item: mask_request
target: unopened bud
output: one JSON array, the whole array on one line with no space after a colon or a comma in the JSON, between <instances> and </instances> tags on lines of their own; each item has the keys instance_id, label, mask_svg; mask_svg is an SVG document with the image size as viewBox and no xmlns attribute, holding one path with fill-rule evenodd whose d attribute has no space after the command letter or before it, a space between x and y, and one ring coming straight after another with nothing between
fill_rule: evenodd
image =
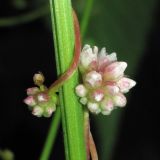
<instances>
[{"instance_id":1,"label":"unopened bud","mask_svg":"<svg viewBox=\"0 0 160 160\"><path fill-rule=\"evenodd\" d=\"M37 98L38 102L47 102L49 99L48 95L45 93L41 93L37 95Z\"/></svg>"},{"instance_id":2,"label":"unopened bud","mask_svg":"<svg viewBox=\"0 0 160 160\"><path fill-rule=\"evenodd\" d=\"M33 80L35 84L35 85L40 86L43 84L45 79L42 73L40 72L36 74L34 74L33 79Z\"/></svg>"},{"instance_id":3,"label":"unopened bud","mask_svg":"<svg viewBox=\"0 0 160 160\"><path fill-rule=\"evenodd\" d=\"M102 78L101 74L95 71L90 71L92 72L87 73L85 77L85 81L87 84L88 85L93 88L99 87L100 86L102 82Z\"/></svg>"},{"instance_id":4,"label":"unopened bud","mask_svg":"<svg viewBox=\"0 0 160 160\"><path fill-rule=\"evenodd\" d=\"M84 105L86 105L88 101L87 97L83 97L81 98L80 99L80 103Z\"/></svg>"},{"instance_id":5,"label":"unopened bud","mask_svg":"<svg viewBox=\"0 0 160 160\"><path fill-rule=\"evenodd\" d=\"M101 109L100 111L99 104L97 103L88 102L87 106L88 108L91 112L96 114L100 113Z\"/></svg>"},{"instance_id":6,"label":"unopened bud","mask_svg":"<svg viewBox=\"0 0 160 160\"><path fill-rule=\"evenodd\" d=\"M36 102L33 96L28 96L28 97L24 99L24 103L27 104L27 105L32 107L32 106L36 105Z\"/></svg>"},{"instance_id":7,"label":"unopened bud","mask_svg":"<svg viewBox=\"0 0 160 160\"><path fill-rule=\"evenodd\" d=\"M102 89L98 89L94 91L90 94L90 98L95 101L98 102L100 102L104 97L104 91Z\"/></svg>"},{"instance_id":8,"label":"unopened bud","mask_svg":"<svg viewBox=\"0 0 160 160\"><path fill-rule=\"evenodd\" d=\"M125 96L122 94L120 93L118 94L113 97L114 103L115 106L124 107L125 106L127 101Z\"/></svg>"},{"instance_id":9,"label":"unopened bud","mask_svg":"<svg viewBox=\"0 0 160 160\"><path fill-rule=\"evenodd\" d=\"M28 88L27 91L27 95L34 95L38 93L39 92L39 88L37 87L31 87L33 88Z\"/></svg>"},{"instance_id":10,"label":"unopened bud","mask_svg":"<svg viewBox=\"0 0 160 160\"><path fill-rule=\"evenodd\" d=\"M32 112L32 114L38 117L41 117L43 113L43 109L39 106L35 106Z\"/></svg>"},{"instance_id":11,"label":"unopened bud","mask_svg":"<svg viewBox=\"0 0 160 160\"><path fill-rule=\"evenodd\" d=\"M87 93L87 90L84 85L81 84L77 86L75 90L76 94L80 97L85 97Z\"/></svg>"},{"instance_id":12,"label":"unopened bud","mask_svg":"<svg viewBox=\"0 0 160 160\"><path fill-rule=\"evenodd\" d=\"M114 108L112 100L108 98L106 98L101 102L101 106L100 104L102 110L102 114L107 115L109 115Z\"/></svg>"}]
</instances>

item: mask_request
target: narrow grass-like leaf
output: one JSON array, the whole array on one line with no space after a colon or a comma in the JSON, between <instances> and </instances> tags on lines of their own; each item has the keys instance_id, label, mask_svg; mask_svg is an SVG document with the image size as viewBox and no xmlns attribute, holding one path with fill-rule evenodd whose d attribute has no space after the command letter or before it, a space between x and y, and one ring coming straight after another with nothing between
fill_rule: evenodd
<instances>
[{"instance_id":1,"label":"narrow grass-like leaf","mask_svg":"<svg viewBox=\"0 0 160 160\"><path fill-rule=\"evenodd\" d=\"M62 116L62 120L64 135L65 146L66 158L68 160L85 160L86 158L86 153L84 136L83 121L83 112L82 108L79 103L78 104L77 98L74 92L74 89L78 82L78 75L77 70L72 77L66 82L60 91L60 103ZM50 0L51 8L52 19L54 34L54 39L56 50L56 58L57 64L59 67L58 69L60 73L64 73L68 68L69 67L73 57L74 45L74 34L73 21L72 10L71 1L69 0Z\"/></svg>"}]
</instances>

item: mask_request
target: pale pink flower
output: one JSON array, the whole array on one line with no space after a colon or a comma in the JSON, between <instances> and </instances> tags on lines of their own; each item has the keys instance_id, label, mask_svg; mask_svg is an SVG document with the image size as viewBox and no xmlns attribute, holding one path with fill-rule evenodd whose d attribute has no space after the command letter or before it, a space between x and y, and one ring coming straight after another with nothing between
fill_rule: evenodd
<instances>
[{"instance_id":1,"label":"pale pink flower","mask_svg":"<svg viewBox=\"0 0 160 160\"><path fill-rule=\"evenodd\" d=\"M27 94L28 96L24 99L24 103L27 104L32 111L32 114L38 117L42 117L42 116L46 117L50 117L52 114L56 109L57 99L57 95L49 95L47 87L44 84L43 86L44 78L44 77L42 73L37 73L39 74L35 74L33 78L34 82L38 87L32 87L27 89Z\"/></svg>"},{"instance_id":2,"label":"pale pink flower","mask_svg":"<svg viewBox=\"0 0 160 160\"><path fill-rule=\"evenodd\" d=\"M117 57L115 52L114 52L110 54L107 53L105 48L102 48L99 52L97 47L95 46L94 45L93 50L89 45L85 45L81 53L79 67L82 77L83 84L79 84L76 88L75 90L76 94L80 97L80 101L83 105L87 105L88 109L93 113L97 114L101 112L101 113L105 115L109 115L114 108L119 107L123 107L126 105L127 101L125 95L124 97L124 93L127 93L130 89L136 85L136 83L133 79L126 78L124 72L127 66L126 62L117 61Z\"/></svg>"}]
</instances>

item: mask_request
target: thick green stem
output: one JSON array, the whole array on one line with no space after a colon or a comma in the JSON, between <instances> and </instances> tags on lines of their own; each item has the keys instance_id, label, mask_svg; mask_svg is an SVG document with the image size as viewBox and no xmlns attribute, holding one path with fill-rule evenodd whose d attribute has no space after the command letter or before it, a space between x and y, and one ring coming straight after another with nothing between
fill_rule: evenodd
<instances>
[{"instance_id":1,"label":"thick green stem","mask_svg":"<svg viewBox=\"0 0 160 160\"><path fill-rule=\"evenodd\" d=\"M60 122L60 114L59 110L52 116L54 116L51 123L51 127L48 133L48 135L42 152L40 160L48 160L48 158L50 154L51 149L55 139L56 133L58 131L58 127ZM90 15L89 10L91 13L92 2L94 0L87 0L86 3L87 3L82 19L81 23L82 29L81 27L82 37L84 37L84 32L85 34L88 23ZM57 70L59 76L60 74L59 55L57 54L56 55ZM85 139L86 143L88 143L90 142L86 139L89 139L89 128L87 129L85 129ZM57 83L57 82L58 81L54 82L52 86L50 87L53 92L58 88L54 87ZM89 144L87 144L87 155L89 155ZM85 119L87 116L89 119L89 116L87 112L86 114L87 110L84 114ZM55 36L54 40L57 44L57 41ZM56 51L58 52L57 46L55 46ZM72 62L72 64L75 58L75 54ZM88 5L90 9L88 10L87 9ZM61 80L63 76L61 76L60 79ZM50 134L51 136L52 134L52 140L51 138ZM87 123L90 121L86 121ZM51 131L55 131L54 133ZM53 12L53 10L50 11ZM52 146L51 144L52 142ZM52 15L53 17L53 14Z\"/></svg>"},{"instance_id":2,"label":"thick green stem","mask_svg":"<svg viewBox=\"0 0 160 160\"><path fill-rule=\"evenodd\" d=\"M78 104L77 98L74 92L74 89L78 82L78 75L77 71L76 71L69 81L68 81L64 84L62 89L60 93L60 101L62 117L62 123L64 134L65 147L66 157L67 160L86 160L86 155L85 144L83 128L83 112L82 108L79 103ZM56 58L58 62L56 63L59 65L59 69L61 73L64 73L70 65L71 63L74 51L74 29L73 25L72 8L70 0L50 0L51 4L52 18L54 33L54 37L56 49L57 58Z\"/></svg>"}]
</instances>

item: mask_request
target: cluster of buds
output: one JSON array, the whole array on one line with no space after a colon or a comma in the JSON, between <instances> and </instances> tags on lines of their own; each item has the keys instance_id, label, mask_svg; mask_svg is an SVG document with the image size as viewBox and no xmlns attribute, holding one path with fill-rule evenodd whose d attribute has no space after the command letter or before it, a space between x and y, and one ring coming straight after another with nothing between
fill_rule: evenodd
<instances>
[{"instance_id":1,"label":"cluster of buds","mask_svg":"<svg viewBox=\"0 0 160 160\"><path fill-rule=\"evenodd\" d=\"M136 85L136 83L134 80L127 78L124 74L124 72L127 66L127 62L121 62L117 61L117 58L116 53L107 54L105 48L102 48L99 52L97 47L95 46L94 45L93 50L89 45L85 45L81 53L79 68L82 75L82 79L83 83L78 85L75 90L76 94L80 97L80 101L83 105L87 105L88 108L91 112L96 114L101 113L104 115L109 115L114 108L119 107L124 107L126 104L126 98L123 93L127 93L130 89Z\"/></svg>"},{"instance_id":2,"label":"cluster of buds","mask_svg":"<svg viewBox=\"0 0 160 160\"><path fill-rule=\"evenodd\" d=\"M50 95L46 86L44 85L43 84L45 79L42 73L39 73L34 75L33 80L36 86L38 87L32 87L27 89L27 93L28 97L24 99L24 103L28 105L30 110L32 111L32 114L38 117L42 117L42 116L46 117L50 117L55 110L56 110L57 100L57 95L55 94Z\"/></svg>"}]
</instances>

